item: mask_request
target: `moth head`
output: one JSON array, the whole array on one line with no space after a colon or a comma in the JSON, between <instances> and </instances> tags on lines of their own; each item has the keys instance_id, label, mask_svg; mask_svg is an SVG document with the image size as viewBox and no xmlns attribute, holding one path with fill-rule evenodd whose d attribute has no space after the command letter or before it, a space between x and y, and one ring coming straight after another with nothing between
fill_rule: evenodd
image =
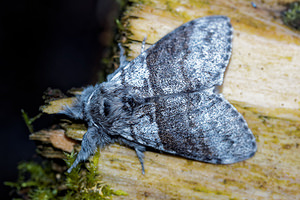
<instances>
[{"instance_id":1,"label":"moth head","mask_svg":"<svg viewBox=\"0 0 300 200\"><path fill-rule=\"evenodd\" d=\"M60 114L64 114L72 118L77 119L85 119L86 112L88 105L88 101L89 103L92 93L93 95L94 90L94 86L90 86L86 88L85 88L80 95L77 95L77 97L73 104L69 107L70 106L65 106L64 110L60 112Z\"/></svg>"}]
</instances>

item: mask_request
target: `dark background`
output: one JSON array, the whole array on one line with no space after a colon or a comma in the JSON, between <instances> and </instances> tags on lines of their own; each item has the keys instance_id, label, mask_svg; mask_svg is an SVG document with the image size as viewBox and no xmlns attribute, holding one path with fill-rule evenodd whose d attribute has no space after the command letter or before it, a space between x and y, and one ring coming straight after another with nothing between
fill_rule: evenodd
<instances>
[{"instance_id":1,"label":"dark background","mask_svg":"<svg viewBox=\"0 0 300 200\"><path fill-rule=\"evenodd\" d=\"M29 132L21 116L20 110L24 109L31 118L39 113L39 106L43 104L42 94L48 87L60 89L64 92L73 87L80 87L95 83L97 79L97 71L102 69L101 58L107 56L110 43L113 39L115 23L119 13L119 5L113 0L48 0L36 1L19 0L11 1L7 0L0 3L0 38L1 96L1 128L1 166L0 172L1 176L1 199L10 199L8 195L10 188L3 185L3 181L15 181L17 177L17 165L20 161L33 159L36 155L34 142L28 140ZM47 128L49 121L43 117L33 125L35 129Z\"/></svg>"}]
</instances>

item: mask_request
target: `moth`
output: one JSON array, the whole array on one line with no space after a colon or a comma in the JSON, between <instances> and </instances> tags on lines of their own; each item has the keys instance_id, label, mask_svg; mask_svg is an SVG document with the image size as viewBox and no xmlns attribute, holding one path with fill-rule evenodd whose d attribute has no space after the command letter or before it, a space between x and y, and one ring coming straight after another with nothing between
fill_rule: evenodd
<instances>
[{"instance_id":1,"label":"moth","mask_svg":"<svg viewBox=\"0 0 300 200\"><path fill-rule=\"evenodd\" d=\"M142 167L142 173L145 173L143 160L146 149L152 149L198 161L216 164L229 164L245 160L253 156L257 149L255 138L241 114L215 89L223 83L223 76L231 55L233 34L233 29L227 16L208 16L187 22L165 36L146 50L144 50L145 39L143 42L141 54L130 62L125 59L124 50L120 45L120 66L114 73L108 76L106 82L85 88L82 93L71 107L67 107L62 113L75 119L81 119L87 122L88 129L83 137L81 149L75 161L68 171L69 173L79 162L84 161L96 151L98 147L102 148L109 144L116 142L134 148Z\"/></svg>"}]
</instances>

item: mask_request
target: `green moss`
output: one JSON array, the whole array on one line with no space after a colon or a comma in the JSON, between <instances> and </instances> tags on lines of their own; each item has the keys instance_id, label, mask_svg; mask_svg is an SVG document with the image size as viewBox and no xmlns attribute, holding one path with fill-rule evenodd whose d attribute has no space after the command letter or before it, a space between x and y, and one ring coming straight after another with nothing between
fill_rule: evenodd
<instances>
[{"instance_id":1,"label":"green moss","mask_svg":"<svg viewBox=\"0 0 300 200\"><path fill-rule=\"evenodd\" d=\"M296 1L289 4L287 10L283 12L281 16L284 23L284 24L297 30L300 30L300 1Z\"/></svg>"},{"instance_id":2,"label":"green moss","mask_svg":"<svg viewBox=\"0 0 300 200\"><path fill-rule=\"evenodd\" d=\"M16 182L5 182L4 184L13 188L16 193L26 199L30 199L37 200L41 199L45 200L50 199L84 199L110 199L114 196L127 195L124 191L114 190L101 180L101 176L97 169L99 157L99 152L92 159L90 163L85 168L81 168L80 164L69 173L65 173L66 167L58 167L58 165L49 161L39 164L35 162L23 162L18 165L19 177ZM66 154L65 162L69 168L76 157L74 153Z\"/></svg>"},{"instance_id":3,"label":"green moss","mask_svg":"<svg viewBox=\"0 0 300 200\"><path fill-rule=\"evenodd\" d=\"M33 133L33 128L32 123L37 119L41 117L42 113L40 113L34 117L30 118L29 117L27 113L22 109L21 110L22 116L30 132Z\"/></svg>"}]
</instances>

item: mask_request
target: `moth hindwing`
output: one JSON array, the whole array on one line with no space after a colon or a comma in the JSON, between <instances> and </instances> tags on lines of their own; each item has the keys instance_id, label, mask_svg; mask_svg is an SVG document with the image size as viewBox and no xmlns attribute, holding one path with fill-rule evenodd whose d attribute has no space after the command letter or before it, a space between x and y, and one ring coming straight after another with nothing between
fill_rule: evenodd
<instances>
[{"instance_id":1,"label":"moth hindwing","mask_svg":"<svg viewBox=\"0 0 300 200\"><path fill-rule=\"evenodd\" d=\"M86 120L89 128L82 141L82 148L69 171L81 161L85 160L94 153L97 147L101 148L111 143L117 142L134 148L141 163L143 174L144 170L143 160L145 148L149 147L164 152L199 161L217 164L228 164L242 161L249 158L255 154L256 150L255 138L243 117L215 88L223 84L223 76L231 55L233 31L229 18L222 16L210 16L196 19L182 25L164 37L130 62L126 61L123 48L121 46L120 68L108 77L108 81L94 86L87 87L77 99L76 103L70 108L65 109L63 113L73 118Z\"/></svg>"}]
</instances>

